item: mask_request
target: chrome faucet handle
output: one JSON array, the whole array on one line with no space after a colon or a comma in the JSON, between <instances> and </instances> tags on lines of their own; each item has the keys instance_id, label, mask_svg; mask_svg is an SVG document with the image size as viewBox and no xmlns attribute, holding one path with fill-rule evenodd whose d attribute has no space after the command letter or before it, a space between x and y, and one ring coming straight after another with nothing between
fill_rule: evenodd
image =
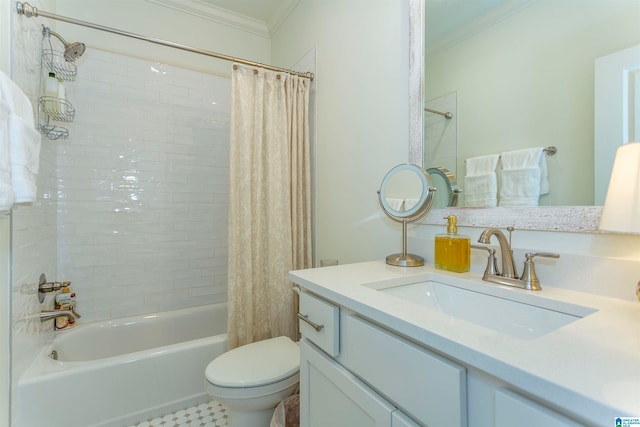
<instances>
[{"instance_id":1,"label":"chrome faucet handle","mask_svg":"<svg viewBox=\"0 0 640 427\"><path fill-rule=\"evenodd\" d=\"M536 257L559 258L560 254L541 252L539 253L526 253L525 256L526 260L525 261L523 273L520 279L524 282L524 288L530 290L541 290L540 282L535 271L535 265L532 258Z\"/></svg>"},{"instance_id":2,"label":"chrome faucet handle","mask_svg":"<svg viewBox=\"0 0 640 427\"><path fill-rule=\"evenodd\" d=\"M67 316L71 317L75 320L80 319L81 315L76 312L74 308L70 308L69 310L42 310L40 313L40 318L41 322L45 322L61 316Z\"/></svg>"},{"instance_id":3,"label":"chrome faucet handle","mask_svg":"<svg viewBox=\"0 0 640 427\"><path fill-rule=\"evenodd\" d=\"M497 260L495 254L496 254L496 250L492 248L484 246L478 245L473 245L472 243L471 247L475 249L480 249L487 250L489 254L487 261L487 265L484 272L483 278L485 279L490 275L500 275L497 264Z\"/></svg>"}]
</instances>

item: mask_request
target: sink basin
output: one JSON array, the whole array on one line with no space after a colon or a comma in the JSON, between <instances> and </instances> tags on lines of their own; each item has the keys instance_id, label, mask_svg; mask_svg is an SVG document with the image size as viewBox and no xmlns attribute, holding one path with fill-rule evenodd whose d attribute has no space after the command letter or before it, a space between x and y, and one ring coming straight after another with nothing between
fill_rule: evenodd
<instances>
[{"instance_id":1,"label":"sink basin","mask_svg":"<svg viewBox=\"0 0 640 427\"><path fill-rule=\"evenodd\" d=\"M516 291L502 289L488 285L479 285L478 289L484 287L493 294L447 284L432 280L422 282L379 289L379 291L405 300L431 310L435 310L465 321L520 339L534 339L578 320L596 311L592 308L547 299Z\"/></svg>"}]
</instances>

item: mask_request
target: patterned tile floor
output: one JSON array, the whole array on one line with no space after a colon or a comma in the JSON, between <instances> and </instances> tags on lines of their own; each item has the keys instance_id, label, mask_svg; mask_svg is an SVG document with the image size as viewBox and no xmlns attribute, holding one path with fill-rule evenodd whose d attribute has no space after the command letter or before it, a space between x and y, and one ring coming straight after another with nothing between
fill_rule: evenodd
<instances>
[{"instance_id":1,"label":"patterned tile floor","mask_svg":"<svg viewBox=\"0 0 640 427\"><path fill-rule=\"evenodd\" d=\"M130 427L217 427L227 426L228 415L225 407L218 402L212 400L208 403L204 403L194 407L161 417L157 417L151 420Z\"/></svg>"}]
</instances>

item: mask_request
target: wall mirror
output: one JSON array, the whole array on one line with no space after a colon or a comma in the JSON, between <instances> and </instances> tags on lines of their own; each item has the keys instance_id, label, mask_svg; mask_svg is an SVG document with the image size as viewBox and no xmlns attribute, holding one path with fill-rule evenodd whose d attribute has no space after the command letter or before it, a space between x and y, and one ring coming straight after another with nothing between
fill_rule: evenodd
<instances>
[{"instance_id":1,"label":"wall mirror","mask_svg":"<svg viewBox=\"0 0 640 427\"><path fill-rule=\"evenodd\" d=\"M407 224L422 219L431 209L435 192L429 175L421 168L412 164L401 164L391 169L385 176L378 191L378 196L380 205L385 214L394 221L402 223L402 252L387 256L386 263L391 265L407 267L424 265L424 258L414 254L407 253Z\"/></svg>"},{"instance_id":2,"label":"wall mirror","mask_svg":"<svg viewBox=\"0 0 640 427\"><path fill-rule=\"evenodd\" d=\"M414 0L411 5L410 88L410 162L421 164L426 168L440 166L423 160L423 140L425 117L424 107L430 102L454 93L453 113L457 120L456 175L459 183L463 182L465 158L536 146L558 146L558 153L552 158L547 157L552 191L540 200L541 208L460 209L459 218L471 225L485 226L487 218L505 219L517 226L535 216L538 209L553 212L548 221L519 227L524 228L575 231L592 231L596 229L600 210L594 196L594 63L596 59L640 43L640 29L637 25L640 0L573 2L553 0L508 1L496 0L438 2L427 0ZM554 222L557 217L564 217L566 224ZM440 105L443 112L448 110L447 105ZM622 141L614 143L613 152Z\"/></svg>"}]
</instances>

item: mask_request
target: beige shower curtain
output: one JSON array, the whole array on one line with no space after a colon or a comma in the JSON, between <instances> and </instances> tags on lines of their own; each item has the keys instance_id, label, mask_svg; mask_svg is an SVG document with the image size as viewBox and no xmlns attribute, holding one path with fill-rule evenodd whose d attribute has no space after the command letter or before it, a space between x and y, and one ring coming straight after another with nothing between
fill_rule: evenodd
<instances>
[{"instance_id":1,"label":"beige shower curtain","mask_svg":"<svg viewBox=\"0 0 640 427\"><path fill-rule=\"evenodd\" d=\"M310 79L283 73L234 64L232 72L232 99L231 122L229 239L228 294L229 306L228 339L229 349L252 342L283 335L297 339L297 299L287 275L290 270L312 267L311 246L310 176L308 110Z\"/></svg>"}]
</instances>

